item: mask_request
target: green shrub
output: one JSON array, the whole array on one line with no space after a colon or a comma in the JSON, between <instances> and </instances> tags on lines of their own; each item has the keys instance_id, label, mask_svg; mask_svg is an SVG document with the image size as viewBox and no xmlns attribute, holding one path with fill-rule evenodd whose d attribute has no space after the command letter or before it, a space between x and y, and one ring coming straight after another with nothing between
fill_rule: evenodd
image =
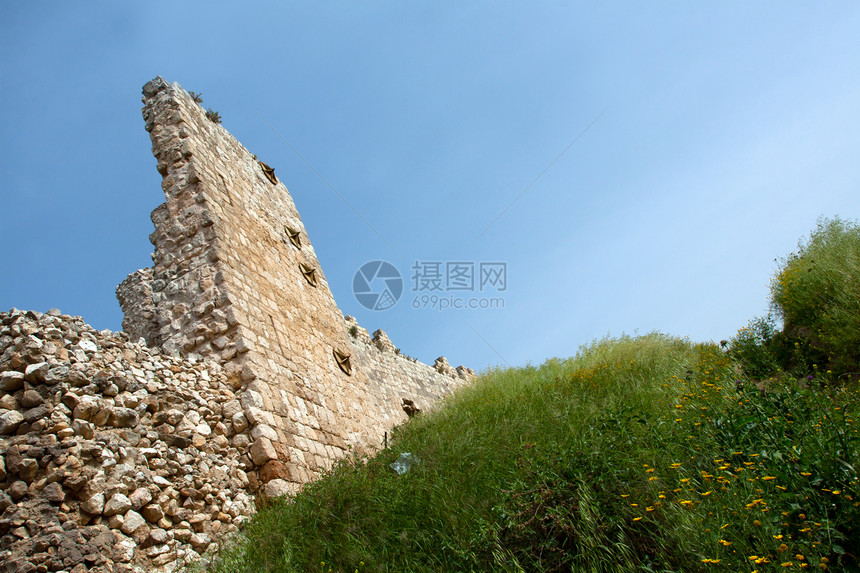
<instances>
[{"instance_id":1,"label":"green shrub","mask_svg":"<svg viewBox=\"0 0 860 573\"><path fill-rule=\"evenodd\" d=\"M810 349L809 355L814 359L816 354L828 361L827 368L832 370L835 377L845 373L860 371L860 228L856 223L837 219L821 219L807 241L800 242L798 251L785 258L771 284L771 298L773 309L783 321L785 335L796 340L798 349L803 344L798 338L805 339Z\"/></svg>"},{"instance_id":2,"label":"green shrub","mask_svg":"<svg viewBox=\"0 0 860 573\"><path fill-rule=\"evenodd\" d=\"M745 375L752 378L761 379L768 377L779 369L780 363L774 351L775 338L779 333L774 322L773 318L770 314L765 317L755 317L732 338L729 345L729 353L741 366Z\"/></svg>"}]
</instances>

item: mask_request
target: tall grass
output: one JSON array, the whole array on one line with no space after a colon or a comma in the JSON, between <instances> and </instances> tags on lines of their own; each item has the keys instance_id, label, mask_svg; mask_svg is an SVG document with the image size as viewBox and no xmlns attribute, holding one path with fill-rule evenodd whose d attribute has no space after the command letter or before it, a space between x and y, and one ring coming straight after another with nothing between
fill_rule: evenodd
<instances>
[{"instance_id":1,"label":"tall grass","mask_svg":"<svg viewBox=\"0 0 860 573\"><path fill-rule=\"evenodd\" d=\"M662 571L828 569L853 566L860 551L860 511L857 392L843 387L816 393L789 379L767 392L737 376L738 368L719 348L653 334L596 341L570 359L553 359L538 367L494 370L444 403L438 410L420 415L398 429L388 448L372 458L344 462L295 497L275 501L251 520L240 539L220 554L212 570L224 572L307 571ZM422 462L400 477L388 467L404 451L419 456Z\"/></svg>"}]
</instances>

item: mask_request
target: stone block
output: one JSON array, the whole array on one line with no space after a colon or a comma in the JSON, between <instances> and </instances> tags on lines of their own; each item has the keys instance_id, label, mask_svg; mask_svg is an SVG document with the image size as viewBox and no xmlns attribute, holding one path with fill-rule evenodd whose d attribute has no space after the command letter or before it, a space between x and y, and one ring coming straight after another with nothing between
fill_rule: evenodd
<instances>
[{"instance_id":1,"label":"stone block","mask_svg":"<svg viewBox=\"0 0 860 573\"><path fill-rule=\"evenodd\" d=\"M108 517L114 515L124 514L132 508L132 503L128 497L120 493L116 493L106 501L102 514Z\"/></svg>"},{"instance_id":2,"label":"stone block","mask_svg":"<svg viewBox=\"0 0 860 573\"><path fill-rule=\"evenodd\" d=\"M264 437L260 437L253 442L249 451L252 461L258 466L262 466L271 460L277 460L277 453L271 441Z\"/></svg>"},{"instance_id":3,"label":"stone block","mask_svg":"<svg viewBox=\"0 0 860 573\"><path fill-rule=\"evenodd\" d=\"M0 435L5 435L14 434L20 425L24 421L24 417L17 409L4 412L0 412Z\"/></svg>"},{"instance_id":4,"label":"stone block","mask_svg":"<svg viewBox=\"0 0 860 573\"><path fill-rule=\"evenodd\" d=\"M23 388L24 384L25 375L24 373L12 370L10 370L0 373L0 390L8 393L12 393Z\"/></svg>"}]
</instances>

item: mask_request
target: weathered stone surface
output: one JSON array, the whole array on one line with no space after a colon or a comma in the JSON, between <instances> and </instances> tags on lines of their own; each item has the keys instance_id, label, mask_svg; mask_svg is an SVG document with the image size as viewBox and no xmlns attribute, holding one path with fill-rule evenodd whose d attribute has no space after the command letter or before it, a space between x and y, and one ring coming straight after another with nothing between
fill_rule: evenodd
<instances>
[{"instance_id":1,"label":"weathered stone surface","mask_svg":"<svg viewBox=\"0 0 860 573\"><path fill-rule=\"evenodd\" d=\"M264 495L269 498L274 498L284 496L293 493L293 489L288 482L282 479L274 479L274 480L267 482L264 487Z\"/></svg>"},{"instance_id":2,"label":"weathered stone surface","mask_svg":"<svg viewBox=\"0 0 860 573\"><path fill-rule=\"evenodd\" d=\"M48 371L46 375L45 384L53 386L63 380L66 380L70 370L69 366L60 364L56 365L53 365Z\"/></svg>"},{"instance_id":3,"label":"weathered stone surface","mask_svg":"<svg viewBox=\"0 0 860 573\"><path fill-rule=\"evenodd\" d=\"M155 504L151 504L144 507L141 512L142 516L150 523L158 523L165 515L164 511L159 505Z\"/></svg>"},{"instance_id":4,"label":"weathered stone surface","mask_svg":"<svg viewBox=\"0 0 860 573\"><path fill-rule=\"evenodd\" d=\"M144 518L138 513L133 510L128 510L124 515L122 524L120 528L122 532L128 535L132 535L146 525Z\"/></svg>"},{"instance_id":5,"label":"weathered stone surface","mask_svg":"<svg viewBox=\"0 0 860 573\"><path fill-rule=\"evenodd\" d=\"M171 540L171 536L169 532L163 529L156 528L151 530L146 542L149 545L158 545L167 543Z\"/></svg>"},{"instance_id":6,"label":"weathered stone surface","mask_svg":"<svg viewBox=\"0 0 860 573\"><path fill-rule=\"evenodd\" d=\"M0 391L12 393L24 387L24 373L12 370L11 370L0 373Z\"/></svg>"},{"instance_id":7,"label":"weathered stone surface","mask_svg":"<svg viewBox=\"0 0 860 573\"><path fill-rule=\"evenodd\" d=\"M84 396L79 397L72 416L76 419L88 421L96 417L101 409L101 405L98 399L92 396Z\"/></svg>"},{"instance_id":8,"label":"weathered stone surface","mask_svg":"<svg viewBox=\"0 0 860 573\"><path fill-rule=\"evenodd\" d=\"M27 458L20 461L17 467L19 477L28 484L33 482L35 480L39 467L38 462L34 459Z\"/></svg>"},{"instance_id":9,"label":"weathered stone surface","mask_svg":"<svg viewBox=\"0 0 860 573\"><path fill-rule=\"evenodd\" d=\"M96 493L81 504L81 509L87 513L94 515L101 515L105 506L105 497L103 493Z\"/></svg>"},{"instance_id":10,"label":"weathered stone surface","mask_svg":"<svg viewBox=\"0 0 860 573\"><path fill-rule=\"evenodd\" d=\"M0 412L8 410L13 410L17 409L21 406L18 401L13 394L0 394Z\"/></svg>"},{"instance_id":11,"label":"weathered stone surface","mask_svg":"<svg viewBox=\"0 0 860 573\"><path fill-rule=\"evenodd\" d=\"M24 392L21 398L21 406L25 408L32 408L40 405L44 402L40 394L34 390L28 390Z\"/></svg>"},{"instance_id":12,"label":"weathered stone surface","mask_svg":"<svg viewBox=\"0 0 860 573\"><path fill-rule=\"evenodd\" d=\"M120 493L116 493L106 501L102 514L109 517L113 515L124 514L131 509L132 504L128 497Z\"/></svg>"},{"instance_id":13,"label":"weathered stone surface","mask_svg":"<svg viewBox=\"0 0 860 573\"><path fill-rule=\"evenodd\" d=\"M65 501L65 494L62 487L59 483L54 482L46 485L42 492L42 496L49 501L53 503L61 503Z\"/></svg>"},{"instance_id":14,"label":"weathered stone surface","mask_svg":"<svg viewBox=\"0 0 860 573\"><path fill-rule=\"evenodd\" d=\"M110 409L109 424L119 428L127 428L134 427L138 422L138 416L134 409L121 407L114 407Z\"/></svg>"},{"instance_id":15,"label":"weathered stone surface","mask_svg":"<svg viewBox=\"0 0 860 573\"><path fill-rule=\"evenodd\" d=\"M254 439L264 437L273 442L278 442L278 434L272 427L265 424L257 424L251 431L251 437Z\"/></svg>"},{"instance_id":16,"label":"weathered stone surface","mask_svg":"<svg viewBox=\"0 0 860 573\"><path fill-rule=\"evenodd\" d=\"M376 345L379 350L386 352L393 352L397 350L395 346L387 335L382 329L377 329L373 334L372 342Z\"/></svg>"},{"instance_id":17,"label":"weathered stone surface","mask_svg":"<svg viewBox=\"0 0 860 573\"><path fill-rule=\"evenodd\" d=\"M46 379L46 375L49 369L49 364L46 362L39 362L37 363L28 365L25 370L25 380L35 384L44 382Z\"/></svg>"},{"instance_id":18,"label":"weathered stone surface","mask_svg":"<svg viewBox=\"0 0 860 573\"><path fill-rule=\"evenodd\" d=\"M124 538L115 545L112 555L113 560L119 563L127 563L133 560L136 548L136 544L132 539Z\"/></svg>"},{"instance_id":19,"label":"weathered stone surface","mask_svg":"<svg viewBox=\"0 0 860 573\"><path fill-rule=\"evenodd\" d=\"M265 483L277 479L288 481L294 481L294 477L291 473L288 465L278 460L269 460L260 470L260 480Z\"/></svg>"},{"instance_id":20,"label":"weathered stone surface","mask_svg":"<svg viewBox=\"0 0 860 573\"><path fill-rule=\"evenodd\" d=\"M13 434L24 420L23 415L17 409L4 412L0 412L0 435Z\"/></svg>"},{"instance_id":21,"label":"weathered stone surface","mask_svg":"<svg viewBox=\"0 0 860 573\"><path fill-rule=\"evenodd\" d=\"M190 536L189 541L198 551L203 550L207 548L211 541L210 537L204 533L195 533Z\"/></svg>"},{"instance_id":22,"label":"weathered stone surface","mask_svg":"<svg viewBox=\"0 0 860 573\"><path fill-rule=\"evenodd\" d=\"M77 419L72 422L70 430L71 429L74 435L77 435L85 439L92 439L95 434L95 428L93 424L81 419Z\"/></svg>"},{"instance_id":23,"label":"weathered stone surface","mask_svg":"<svg viewBox=\"0 0 860 573\"><path fill-rule=\"evenodd\" d=\"M277 453L271 441L264 437L260 437L253 442L250 451L250 455L254 463L259 466L264 465L268 461L277 459Z\"/></svg>"},{"instance_id":24,"label":"weathered stone surface","mask_svg":"<svg viewBox=\"0 0 860 573\"><path fill-rule=\"evenodd\" d=\"M435 360L434 367L440 374L451 375L456 372L450 365L447 360L445 356L441 356Z\"/></svg>"},{"instance_id":25,"label":"weathered stone surface","mask_svg":"<svg viewBox=\"0 0 860 573\"><path fill-rule=\"evenodd\" d=\"M234 432L241 433L248 429L249 425L246 417L243 412L238 412L233 416L231 420Z\"/></svg>"},{"instance_id":26,"label":"weathered stone surface","mask_svg":"<svg viewBox=\"0 0 860 573\"><path fill-rule=\"evenodd\" d=\"M31 424L35 422L44 418L50 414L50 407L43 404L26 410L23 414L24 422Z\"/></svg>"},{"instance_id":27,"label":"weathered stone surface","mask_svg":"<svg viewBox=\"0 0 860 573\"><path fill-rule=\"evenodd\" d=\"M24 497L28 492L28 485L24 481L18 480L10 485L7 491L12 500L17 501Z\"/></svg>"},{"instance_id":28,"label":"weathered stone surface","mask_svg":"<svg viewBox=\"0 0 860 573\"><path fill-rule=\"evenodd\" d=\"M143 487L138 487L129 496L133 509L140 510L144 506L150 503L153 498L149 490Z\"/></svg>"},{"instance_id":29,"label":"weathered stone surface","mask_svg":"<svg viewBox=\"0 0 860 573\"><path fill-rule=\"evenodd\" d=\"M241 403L237 400L231 400L223 404L222 409L222 417L228 420L232 420L234 416L242 412L242 408Z\"/></svg>"}]
</instances>

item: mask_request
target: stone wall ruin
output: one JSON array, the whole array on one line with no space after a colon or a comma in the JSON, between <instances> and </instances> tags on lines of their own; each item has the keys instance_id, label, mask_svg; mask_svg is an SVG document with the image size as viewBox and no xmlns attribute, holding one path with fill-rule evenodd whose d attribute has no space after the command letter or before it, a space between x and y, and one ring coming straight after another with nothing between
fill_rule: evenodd
<instances>
[{"instance_id":1,"label":"stone wall ruin","mask_svg":"<svg viewBox=\"0 0 860 573\"><path fill-rule=\"evenodd\" d=\"M53 309L45 313L13 309L0 315L0 572L69 571L73 573L113 573L173 572L216 551L219 537L236 531L254 510L254 495L276 496L295 491L352 451L366 453L382 447L385 433L475 376L471 369L453 368L441 356L432 367L400 354L383 330L371 335L337 307L304 226L287 189L270 170L219 125L182 88L159 77L144 86L143 111L166 201L152 212L153 267L133 272L116 290L124 315L123 332L95 331L80 319Z\"/></svg>"},{"instance_id":2,"label":"stone wall ruin","mask_svg":"<svg viewBox=\"0 0 860 573\"><path fill-rule=\"evenodd\" d=\"M116 290L125 315L123 330L170 355L210 359L221 365L228 380L241 396L242 415L250 425L251 442L246 453L269 493L288 493L312 479L350 451L369 452L381 446L386 431L407 419L406 410L425 409L475 375L469 368L452 369L442 357L433 368L398 354L382 330L373 337L339 310L291 196L274 171L248 151L220 125L208 119L202 107L178 85L157 77L143 87L143 115L167 201L152 212L153 267L132 273Z\"/></svg>"}]
</instances>

